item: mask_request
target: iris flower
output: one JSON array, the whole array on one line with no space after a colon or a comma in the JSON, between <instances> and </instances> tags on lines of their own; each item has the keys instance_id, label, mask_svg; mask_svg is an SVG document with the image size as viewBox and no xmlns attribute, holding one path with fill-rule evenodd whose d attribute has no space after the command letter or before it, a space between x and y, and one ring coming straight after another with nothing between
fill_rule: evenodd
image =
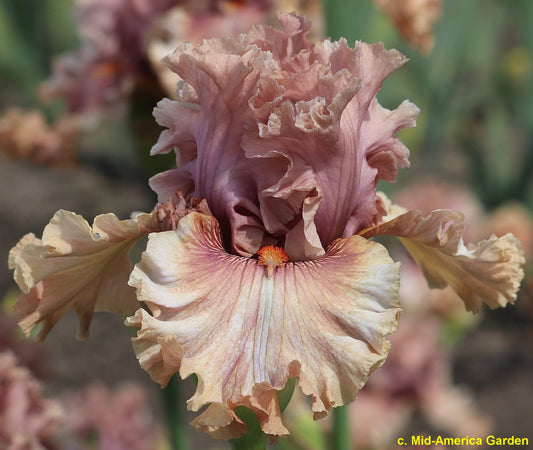
<instances>
[{"instance_id":1,"label":"iris flower","mask_svg":"<svg viewBox=\"0 0 533 450\"><path fill-rule=\"evenodd\" d=\"M523 254L512 234L467 246L462 242L463 216L455 211L438 210L426 215L394 205L375 190L379 180L394 182L399 168L408 166L408 150L394 134L414 125L419 109L407 100L391 111L379 105L376 96L385 78L407 61L403 55L380 44L356 43L352 49L345 40L310 42L306 36L311 25L300 15L280 15L281 30L261 25L235 38L205 40L199 46L183 43L164 62L181 78L177 100L162 99L154 113L159 124L165 127L151 154L175 152L177 168L156 175L149 181L161 203L153 211L122 222L110 214L97 217L92 227L80 216L60 210L39 239L28 235L11 251L10 264L24 293L17 306L23 330L28 333L41 322L41 339L68 308L79 314L82 336L86 334L93 310L137 311L125 321L139 330L132 343L141 365L163 387L175 373L197 376L197 390L188 401L188 409L201 412L192 425L222 440L245 434L246 426L234 410L243 405L254 411L264 432L274 437L289 434L282 420L277 394L292 377L310 400L315 419L325 417L331 408L352 402L372 371L383 363L391 346L385 337L396 330L401 310L398 298L400 265L392 260L386 248L370 238L386 233L398 237L420 264L430 283L435 287L452 286L470 310L477 311L483 302L494 308L514 302L522 274ZM148 246L130 276L129 248L147 234Z\"/></svg>"}]
</instances>

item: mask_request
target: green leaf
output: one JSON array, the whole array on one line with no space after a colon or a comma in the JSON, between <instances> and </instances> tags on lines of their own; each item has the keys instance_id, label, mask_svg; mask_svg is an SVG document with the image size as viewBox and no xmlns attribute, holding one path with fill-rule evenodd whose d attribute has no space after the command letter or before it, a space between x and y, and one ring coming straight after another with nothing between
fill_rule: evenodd
<instances>
[{"instance_id":1,"label":"green leaf","mask_svg":"<svg viewBox=\"0 0 533 450\"><path fill-rule=\"evenodd\" d=\"M267 435L261 430L259 422L254 412L250 409L243 406L235 407L235 412L238 417L242 419L244 423L248 426L248 431L245 435L238 439L231 440L230 442L234 450L262 450L266 448L267 440ZM295 389L297 378L290 378L283 389L278 392L278 400L281 412L283 412L288 405Z\"/></svg>"},{"instance_id":2,"label":"green leaf","mask_svg":"<svg viewBox=\"0 0 533 450\"><path fill-rule=\"evenodd\" d=\"M293 395L296 384L297 378L290 378L287 382L285 387L280 391L279 391L277 395L280 408L281 412L285 410L289 403Z\"/></svg>"},{"instance_id":3,"label":"green leaf","mask_svg":"<svg viewBox=\"0 0 533 450\"><path fill-rule=\"evenodd\" d=\"M248 427L248 432L240 438L231 440L230 441L233 450L263 450L266 448L267 440L267 435L261 430L259 422L254 412L248 408L243 406L239 406L234 409L236 414Z\"/></svg>"}]
</instances>

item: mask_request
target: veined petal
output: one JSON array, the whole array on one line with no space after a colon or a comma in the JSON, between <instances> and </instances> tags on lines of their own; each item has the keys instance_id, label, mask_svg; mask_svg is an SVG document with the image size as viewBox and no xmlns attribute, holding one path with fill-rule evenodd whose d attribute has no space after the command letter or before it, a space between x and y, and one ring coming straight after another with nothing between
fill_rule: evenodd
<instances>
[{"instance_id":1,"label":"veined petal","mask_svg":"<svg viewBox=\"0 0 533 450\"><path fill-rule=\"evenodd\" d=\"M308 191L319 190L322 198L311 219L315 222L317 234L325 247L337 237L348 237L377 222L382 212L374 190L379 179L395 181L398 168L408 166L408 150L395 135L400 129L415 126L418 108L407 101L391 112L380 106L376 97L383 81L391 73L405 63L406 58L395 50L387 51L382 44L369 45L357 41L355 48L350 48L344 39L337 42L320 41L312 45L303 38L307 29L302 26L299 39L307 43L298 47L298 53L291 46L291 58L280 58L285 77L276 82L282 89L273 89L272 83L260 85L256 96L250 104L255 114L256 125L249 124L242 142L245 155L256 162L257 183L261 193L259 201L272 196L271 179L288 180L305 170L314 175ZM275 36L257 39L257 31L248 35L252 42L275 55L280 53L279 32L264 28ZM276 217L281 223L285 218L276 204L263 202L261 206L261 217ZM291 200L301 198L302 190L292 192L287 189L284 197ZM302 215L303 207L301 201L293 206L293 216ZM275 165L270 161L283 159L289 163ZM260 171L271 162L267 177ZM286 22L290 18L294 24L299 23L295 17L283 16ZM294 36L285 35L285 46Z\"/></svg>"},{"instance_id":2,"label":"veined petal","mask_svg":"<svg viewBox=\"0 0 533 450\"><path fill-rule=\"evenodd\" d=\"M15 280L23 292L15 306L20 326L27 336L41 322L37 338L42 341L67 309L73 309L79 316L79 337L87 337L93 311L107 311L122 314L133 312L138 306L134 291L126 284L132 268L129 255L131 248L138 239L152 231L159 230L155 214L140 214L135 219L119 220L113 213L96 216L92 229L83 217L64 210L59 210L44 229L42 241L29 233L10 252L9 265L14 271Z\"/></svg>"},{"instance_id":3,"label":"veined petal","mask_svg":"<svg viewBox=\"0 0 533 450\"><path fill-rule=\"evenodd\" d=\"M368 238L379 235L397 236L422 269L431 287L443 288L449 285L461 298L469 311L478 311L484 302L491 308L502 307L509 303L514 303L520 283L524 275L522 266L525 262L524 254L520 243L511 233L498 238L492 235L489 239L465 246L462 239L464 228L464 218L462 214L451 210L436 210L425 216L418 210L406 211L389 204L389 214L382 223L361 232L361 236Z\"/></svg>"},{"instance_id":4,"label":"veined petal","mask_svg":"<svg viewBox=\"0 0 533 450\"><path fill-rule=\"evenodd\" d=\"M228 245L232 252L247 257L254 255L263 246L273 244L283 246L293 259L305 260L321 257L329 244L337 238L347 238L378 222L383 212L374 188L380 179L394 181L399 167L408 166L408 150L395 135L400 130L415 125L418 107L406 101L393 111L380 107L376 97L385 78L408 60L396 50L386 50L383 45L358 43L351 49L345 40L313 42L306 37L311 26L304 18L293 14L279 14L281 30L261 25L234 39L208 39L195 48L190 44L182 44L164 62L182 78L184 95L176 101L161 101L154 113L158 122L167 128L153 149L153 153L176 152L178 169L156 176L150 183L161 201L166 201L168 193L179 188L186 197L205 198L214 214L219 220L223 235L232 238Z\"/></svg>"},{"instance_id":5,"label":"veined petal","mask_svg":"<svg viewBox=\"0 0 533 450\"><path fill-rule=\"evenodd\" d=\"M357 236L332 242L324 256L310 261L288 262L278 268L269 277L265 266L259 265L257 260L228 254L222 246L219 227L215 218L192 212L179 221L177 230L150 235L147 250L132 272L129 283L136 288L139 300L146 303L154 316L141 309L125 323L141 328L133 344L141 365L158 382L164 386L176 371L184 378L194 373L198 376L198 388L188 403L189 409L196 411L206 404L211 405L195 422L196 426L216 437L236 437L245 430L233 410L241 405L251 408L257 415L263 430L270 435L282 435L288 433L282 423L276 392L284 387L289 377L298 377L298 384L306 395L312 396L312 408L316 418L323 417L333 407L350 402L375 368L382 364L390 346L385 337L396 329L400 308L398 300L399 264L393 263L383 246ZM224 412L224 420L212 412L212 407Z\"/></svg>"},{"instance_id":6,"label":"veined petal","mask_svg":"<svg viewBox=\"0 0 533 450\"><path fill-rule=\"evenodd\" d=\"M265 77L278 77L279 69L270 54L246 43L243 35L234 39L214 39L206 40L196 48L187 43L180 45L173 54L165 58L165 63L184 80L182 91L184 95L178 101L162 100L154 112L157 122L169 129L162 133L158 142L152 149L152 154L175 151L178 169L154 176L149 184L158 193L159 201L166 201L169 193L180 189L188 200L193 197L206 199L214 215L219 218L225 234L231 235L231 245L234 251L246 256L251 256L258 251L263 242L264 228L260 219L254 175L247 165L240 143L246 122L252 115L247 105L250 98L256 91L256 85L261 75Z\"/></svg>"}]
</instances>

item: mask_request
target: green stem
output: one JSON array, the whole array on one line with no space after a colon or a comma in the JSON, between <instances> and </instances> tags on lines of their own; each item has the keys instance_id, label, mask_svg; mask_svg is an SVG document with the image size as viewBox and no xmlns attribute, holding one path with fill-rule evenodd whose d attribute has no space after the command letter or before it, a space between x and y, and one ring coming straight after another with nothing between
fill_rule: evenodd
<instances>
[{"instance_id":1,"label":"green stem","mask_svg":"<svg viewBox=\"0 0 533 450\"><path fill-rule=\"evenodd\" d=\"M350 442L349 411L347 405L338 407L333 410L333 450L350 450L351 447Z\"/></svg>"},{"instance_id":2,"label":"green stem","mask_svg":"<svg viewBox=\"0 0 533 450\"><path fill-rule=\"evenodd\" d=\"M284 388L277 394L280 411L283 412L288 405L291 399L294 392L296 386L297 378L289 378Z\"/></svg>"},{"instance_id":3,"label":"green stem","mask_svg":"<svg viewBox=\"0 0 533 450\"><path fill-rule=\"evenodd\" d=\"M533 178L533 133L530 133L527 151L522 166L522 170L519 176L516 184L512 193L513 198L522 202L527 200L528 187L531 182Z\"/></svg>"},{"instance_id":4,"label":"green stem","mask_svg":"<svg viewBox=\"0 0 533 450\"><path fill-rule=\"evenodd\" d=\"M233 450L262 450L266 449L267 441L267 435L261 430L259 422L254 412L250 409L243 406L235 407L235 414L248 426L248 432L244 435L237 439L230 440L230 443Z\"/></svg>"},{"instance_id":5,"label":"green stem","mask_svg":"<svg viewBox=\"0 0 533 450\"><path fill-rule=\"evenodd\" d=\"M239 407L235 408L235 412L248 427L248 432L240 438L231 440L230 443L233 450L265 450L267 443L267 435L262 431L256 415L251 409L240 405ZM294 391L297 379L295 378L290 378L283 389L277 395L281 413L283 412L289 403Z\"/></svg>"},{"instance_id":6,"label":"green stem","mask_svg":"<svg viewBox=\"0 0 533 450\"><path fill-rule=\"evenodd\" d=\"M171 450L186 450L190 448L187 425L184 415L183 404L184 406L184 396L182 390L182 383L177 374L170 379L168 384L163 390L163 398L166 415Z\"/></svg>"}]
</instances>

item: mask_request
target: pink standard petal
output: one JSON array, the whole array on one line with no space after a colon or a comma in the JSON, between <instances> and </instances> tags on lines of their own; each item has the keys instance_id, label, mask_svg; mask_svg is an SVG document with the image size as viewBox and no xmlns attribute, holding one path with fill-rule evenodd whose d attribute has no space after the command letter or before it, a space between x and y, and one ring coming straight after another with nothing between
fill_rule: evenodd
<instances>
[{"instance_id":1,"label":"pink standard petal","mask_svg":"<svg viewBox=\"0 0 533 450\"><path fill-rule=\"evenodd\" d=\"M279 197L269 179L284 180L284 186L289 186L289 181L307 170L312 176L306 178L313 181L307 188L307 193L320 192L320 203L311 216L305 218L301 199L292 213L307 223L314 221L320 241L325 246L337 237L348 237L377 221L383 212L374 190L379 179L395 181L398 167L407 167L408 150L395 135L401 129L414 126L418 108L409 102L403 102L396 110L390 111L380 106L375 97L386 77L405 62L406 58L395 50L386 51L381 43L370 45L358 42L354 48L349 48L345 40L336 42L322 41L312 44L305 37L308 28L294 16L283 15L280 20L285 29L292 30L285 34L267 27L253 30L249 35L249 41L278 56L285 77L276 81L280 88L276 89L269 83L260 84L258 92L250 104L255 111L256 127L249 126L243 140L246 156L264 161L254 166L257 176L262 217L272 222L275 217L281 224L286 220L276 202L269 202L269 197ZM284 199L298 199L304 188L294 181L293 192L285 188ZM286 160L285 165L280 164L265 177L262 171L269 159ZM320 256L320 252L312 254L300 251L307 258ZM310 241L318 239L308 231L304 236Z\"/></svg>"},{"instance_id":2,"label":"pink standard petal","mask_svg":"<svg viewBox=\"0 0 533 450\"><path fill-rule=\"evenodd\" d=\"M462 238L464 230L464 218L462 214L451 210L435 210L425 217L419 210L406 211L391 205L394 210L382 223L363 231L361 235L367 238L379 235L392 235L398 237L422 269L431 287L443 288L449 285L458 294L465 303L467 309L476 313L484 302L491 308L502 307L509 303L514 303L524 273L521 266L526 262L520 242L511 233L501 237L493 236L476 244L464 245Z\"/></svg>"},{"instance_id":3,"label":"pink standard petal","mask_svg":"<svg viewBox=\"0 0 533 450\"><path fill-rule=\"evenodd\" d=\"M256 202L257 195L253 174L244 164L246 159L241 149L240 143L245 125L251 114L247 106L248 100L255 92L255 87L262 68L265 76L273 76L277 68L270 55L246 44L242 36L236 39L211 39L196 48L189 44L183 44L171 55L165 59L166 64L187 83L188 89L183 88L184 96L180 101L161 101L154 113L159 123L167 127L152 150L153 154L176 150L178 169L158 175L151 180L151 186L158 193L160 201L166 201L168 193L179 189L188 197L205 198L214 215L219 218L225 234L231 237L232 248L235 252L248 256L255 254L262 244L264 231ZM191 92L191 87L195 89L195 96Z\"/></svg>"},{"instance_id":4,"label":"pink standard petal","mask_svg":"<svg viewBox=\"0 0 533 450\"><path fill-rule=\"evenodd\" d=\"M150 235L147 250L131 275L130 284L136 288L139 300L146 303L154 316L141 309L126 323L140 328L133 344L141 365L154 379L164 386L176 371L184 378L194 373L198 375L198 388L188 403L189 409L196 411L206 404L212 405L194 422L198 427L216 437L235 437L245 432L233 409L241 405L251 408L258 416L262 429L270 435L283 435L288 433L282 423L276 393L284 387L289 377L298 377L298 384L304 393L311 396L315 418L323 417L332 408L352 401L370 373L384 361L390 347L385 337L396 329L400 308L398 300L399 265L392 261L383 247L358 236L334 242L323 257L307 262L288 262L268 277L264 266L259 266L257 260L228 254L222 246L219 227L215 218L196 213L191 213L179 221L177 230ZM224 421L211 408L224 412Z\"/></svg>"},{"instance_id":5,"label":"pink standard petal","mask_svg":"<svg viewBox=\"0 0 533 450\"><path fill-rule=\"evenodd\" d=\"M185 43L164 61L184 80L178 101L162 101L155 112L158 122L167 128L154 148L153 153L176 151L179 169L156 176L151 183L163 202L169 193L179 189L195 197L206 199L215 217L219 219L223 235L231 238L230 250L243 256L251 256L269 241L284 247L293 259L305 260L321 257L326 247L336 238L346 238L377 222L384 212L374 190L379 179L394 181L398 168L408 166L408 151L395 134L403 128L414 126L418 108L407 101L392 111L382 108L375 98L386 77L406 62L406 58L395 50L386 51L381 43L372 45L358 43L352 50L344 40L312 42L306 38L310 25L304 18L293 14L283 14L278 17L283 29L259 26L235 39L209 39L197 47Z\"/></svg>"},{"instance_id":6,"label":"pink standard petal","mask_svg":"<svg viewBox=\"0 0 533 450\"><path fill-rule=\"evenodd\" d=\"M60 209L43 231L42 241L31 235L25 236L10 254L10 268L14 269L14 278L23 292L14 307L21 328L27 336L37 325L42 324L36 338L42 341L60 317L69 309L73 309L79 316L79 337L87 337L93 311L107 311L122 314L134 311L138 306L134 291L126 284L132 268L130 260L130 250L137 240L152 231L159 230L155 214L141 214L134 219L120 221L113 213L96 216L92 229L83 217Z\"/></svg>"}]
</instances>

